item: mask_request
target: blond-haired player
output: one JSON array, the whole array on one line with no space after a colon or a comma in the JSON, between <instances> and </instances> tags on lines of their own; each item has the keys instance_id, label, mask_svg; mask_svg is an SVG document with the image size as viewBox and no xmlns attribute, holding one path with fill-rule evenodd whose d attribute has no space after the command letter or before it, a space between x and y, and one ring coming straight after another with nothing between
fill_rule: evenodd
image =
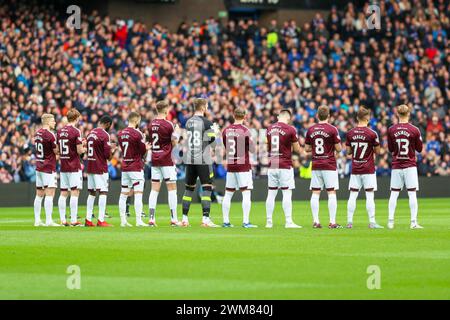
<instances>
[{"instance_id":1,"label":"blond-haired player","mask_svg":"<svg viewBox=\"0 0 450 320\"><path fill-rule=\"evenodd\" d=\"M58 153L58 149L56 141L56 137L53 132L56 125L55 117L51 114L43 114L41 118L42 126L35 134L34 140L36 161L36 195L34 203L35 226L59 226L58 224L54 223L52 218L53 204L53 199L57 185L56 168L56 157ZM42 203L45 195L44 207L45 213L45 224L41 223L40 215Z\"/></svg>"},{"instance_id":2,"label":"blond-haired player","mask_svg":"<svg viewBox=\"0 0 450 320\"><path fill-rule=\"evenodd\" d=\"M416 192L419 190L416 153L422 151L423 145L421 134L418 128L409 123L410 115L410 108L406 105L401 105L397 107L397 111L399 122L388 129L388 148L392 155L391 193L389 201L389 212L388 229L394 229L394 218L397 201L400 191L405 187L407 189L411 214L411 220L410 229L419 229L423 228L417 223L418 205Z\"/></svg>"}]
</instances>

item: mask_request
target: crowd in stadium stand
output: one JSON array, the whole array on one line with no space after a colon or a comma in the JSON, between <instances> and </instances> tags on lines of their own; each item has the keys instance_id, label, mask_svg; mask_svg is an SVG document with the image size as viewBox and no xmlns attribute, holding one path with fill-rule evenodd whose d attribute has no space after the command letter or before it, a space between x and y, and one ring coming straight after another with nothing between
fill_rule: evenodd
<instances>
[{"instance_id":1,"label":"crowd in stadium stand","mask_svg":"<svg viewBox=\"0 0 450 320\"><path fill-rule=\"evenodd\" d=\"M193 97L208 97L210 104L209 118L223 127L231 122L232 110L237 106L246 107L249 113L248 125L256 133L275 121L277 112L284 107L293 111L293 123L301 138L314 120L317 108L321 104L331 105L332 123L337 126L344 142L347 130L355 124L355 113L362 104L374 111L370 126L380 134L383 152L377 157L377 175L390 175L390 157L387 150L386 129L396 121L395 106L406 102L412 109L412 121L421 131L426 146L418 158L419 175L450 175L450 51L448 43L450 3L443 1L381 1L381 30L368 30L366 22L365 8L356 8L350 3L340 11L333 7L328 17L318 14L309 22L299 25L294 21L278 22L274 20L266 27L253 20L222 22L212 18L205 21L180 23L179 29L171 32L159 23L150 27L133 20L114 20L109 17L102 17L95 12L82 14L80 31L66 27L64 20L49 7L38 7L9 2L0 5L0 183L34 181L35 164L32 137L44 112L56 114L59 128L64 122L64 116L70 108L77 108L83 115L81 129L84 136L95 126L98 118L107 112L114 118L114 127L111 136L126 125L126 118L130 111L139 111L143 118L142 128L145 132L157 99L168 99L173 106L169 119L182 128L192 112L189 103ZM309 159L304 155L294 155L295 175L308 176ZM340 176L349 176L351 164L343 151L338 160ZM110 175L114 180L120 177L120 159L118 153L110 162ZM255 175L264 175L266 162L262 159L254 168ZM223 177L224 169L220 164L216 166L216 176ZM179 177L183 179L183 171L180 165Z\"/></svg>"}]
</instances>

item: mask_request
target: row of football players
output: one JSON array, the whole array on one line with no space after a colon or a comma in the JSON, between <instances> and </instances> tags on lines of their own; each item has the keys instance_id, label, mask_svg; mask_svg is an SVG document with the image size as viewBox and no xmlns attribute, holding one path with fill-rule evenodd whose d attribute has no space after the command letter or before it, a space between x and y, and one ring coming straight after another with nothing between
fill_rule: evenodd
<instances>
[{"instance_id":1,"label":"row of football players","mask_svg":"<svg viewBox=\"0 0 450 320\"><path fill-rule=\"evenodd\" d=\"M119 203L121 226L131 226L126 219L126 204L128 197L133 196L136 215L136 226L156 226L155 212L161 181L167 182L168 200L172 226L189 226L188 215L196 180L199 176L202 186L203 227L219 227L209 218L212 186L212 173L208 164L195 162L187 165L187 181L183 201L183 221L178 221L177 208L176 171L171 156L173 147L179 140L172 123L166 120L169 104L161 100L157 105L158 116L151 122L149 143L138 129L141 119L139 114L133 112L128 115L128 127L118 133L118 146L110 141L108 132L113 120L108 116L101 117L97 128L90 132L86 139L82 139L80 131L76 128L80 118L79 112L72 108L67 115L68 123L54 135L52 131L56 124L53 115L45 114L42 118L42 128L36 132L35 143L37 164L36 183L37 191L34 205L35 225L58 226L52 219L53 199L57 185L56 172L56 159L58 154L61 161L59 209L61 225L78 226L78 197L83 184L80 159L80 155L87 153L88 195L85 226L94 226L92 218L97 192L99 211L97 226L110 226L105 220L108 185L107 163L119 146L122 156L122 187ZM341 151L341 142L337 129L329 123L329 107L320 106L317 114L318 122L307 130L304 150L312 156L311 205L314 228L321 228L319 217L319 200L321 189L328 192L329 228L342 228L336 221L337 202L336 191L339 187L335 153ZM410 110L405 104L397 107L399 123L388 129L388 147L393 156L388 228L393 228L395 209L399 193L403 187L407 187L411 212L411 228L421 228L417 221L417 197L418 183L415 152L421 152L422 142L419 130L409 123ZM268 190L266 205L267 222L266 227L271 228L276 194L280 188L283 194L282 204L286 219L286 228L300 228L292 220L292 191L295 187L291 158L292 151L299 153L301 150L295 128L290 125L291 113L286 109L280 112L277 122L267 129L267 141L269 153ZM238 107L234 112L235 122L223 130L222 139L225 147L227 167L226 190L222 205L223 227L232 227L229 217L232 196L236 190L242 191L243 228L257 227L250 223L251 193L253 186L249 153L254 151L254 145L248 128L244 126L246 110ZM367 127L370 117L370 111L361 106L358 112L358 125L347 133L346 150L352 158L347 228L352 228L357 196L362 187L366 193L366 204L370 228L382 228L375 220L374 192L377 188L375 172L374 156L379 150L379 139L376 132ZM219 128L204 118L208 102L204 99L195 99L193 106L196 114L190 119L193 132L189 135L188 153L203 153L212 144L220 133ZM150 151L152 158L152 187L149 199L150 223L142 221L144 178L143 170L145 154ZM40 215L43 198L47 223L41 223ZM70 222L66 222L66 206L70 193Z\"/></svg>"}]
</instances>

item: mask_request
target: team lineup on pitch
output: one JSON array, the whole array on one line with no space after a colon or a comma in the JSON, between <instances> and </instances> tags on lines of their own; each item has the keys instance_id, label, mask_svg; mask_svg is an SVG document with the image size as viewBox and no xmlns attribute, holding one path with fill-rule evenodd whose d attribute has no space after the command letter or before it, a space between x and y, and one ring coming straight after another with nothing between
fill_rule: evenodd
<instances>
[{"instance_id":1,"label":"team lineup on pitch","mask_svg":"<svg viewBox=\"0 0 450 320\"><path fill-rule=\"evenodd\" d=\"M210 219L211 195L213 189L212 150L221 140L224 149L227 172L225 191L222 203L223 228L233 227L229 218L232 197L237 190L242 193L243 228L255 228L259 226L250 222L251 200L253 181L250 154L255 152L255 144L249 130L245 125L247 111L239 107L234 110L234 123L220 131L220 127L206 119L208 100L201 98L193 99L194 116L187 121L187 149L183 157L186 168L186 183L182 201L182 220L178 221L177 177L175 164L172 158L173 148L179 143L180 137L173 124L166 119L170 106L167 101L161 99L156 105L157 117L150 123L150 134L148 138L139 130L141 116L133 111L128 115L128 126L118 133L118 146L110 141L108 132L113 120L108 116L103 116L94 130L84 140L77 127L81 114L75 109L69 110L67 117L68 123L55 134L51 133L56 124L53 114L42 115L43 127L36 132L35 142L37 163L36 196L34 204L35 226L79 226L83 225L78 219L78 198L83 186L83 179L80 158L85 157L88 189L87 210L84 227L112 227L105 219L109 179L107 164L115 150L119 147L122 155L122 186L119 202L120 227L132 227L127 220L126 209L128 198L134 197L134 207L137 227L156 227L156 208L162 181L167 185L171 227L188 227L190 207L198 178L201 185L202 227L221 227ZM268 177L268 191L266 203L266 228L273 228L272 218L278 191L282 192L282 206L285 217L285 228L303 228L294 222L292 216L292 195L295 185L291 154L305 152L312 157L311 197L310 204L314 228L322 228L319 217L319 200L322 189L328 194L329 229L344 228L336 222L337 208L336 191L340 188L335 153L342 151L342 142L337 129L329 123L330 107L323 105L318 108L317 117L318 122L309 127L305 139L305 145L301 147L295 128L289 124L292 118L291 110L285 109L280 111L277 122L268 127L266 138L269 162ZM391 194L388 207L388 228L393 229L397 201L400 191L406 186L409 200L411 229L423 229L417 222L418 208L416 193L419 189L417 173L416 152L421 152L423 145L420 131L409 123L411 109L404 104L397 107L398 122L388 129L388 147L393 157L391 183ZM370 229L380 229L385 228L376 222L374 193L377 189L374 158L380 151L380 141L377 133L368 127L372 113L362 105L357 112L357 126L348 132L345 144L347 154L352 160L352 172L349 185L350 195L347 205L347 228L352 229L357 197L360 190L364 190L366 195L366 207ZM143 221L144 157L151 152L151 190L149 198L149 223ZM57 156L61 162L60 183L60 195L58 201L60 225L52 221L53 199L57 185L56 170ZM99 212L97 225L92 222L95 201L98 193ZM66 202L70 194L70 222L66 220ZM41 207L44 197L45 223L40 220Z\"/></svg>"}]
</instances>

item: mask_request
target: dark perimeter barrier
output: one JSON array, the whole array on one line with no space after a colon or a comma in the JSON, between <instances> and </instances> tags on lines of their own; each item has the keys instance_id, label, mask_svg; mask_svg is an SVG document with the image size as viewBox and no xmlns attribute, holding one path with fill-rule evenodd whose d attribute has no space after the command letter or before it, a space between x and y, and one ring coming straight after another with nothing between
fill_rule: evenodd
<instances>
[{"instance_id":1,"label":"dark perimeter barrier","mask_svg":"<svg viewBox=\"0 0 450 320\"><path fill-rule=\"evenodd\" d=\"M33 206L35 194L35 185L32 183L15 183L11 184L0 184L0 207L24 207ZM420 177L419 180L420 189L418 193L418 198L437 198L450 197L450 177ZM296 188L293 192L293 200L309 200L310 196L309 185L311 180L301 179L296 179ZM254 189L252 193L252 201L265 201L267 194L267 178L254 179ZM375 195L376 199L384 199L389 198L390 190L390 177L378 177L378 190ZM110 190L108 196L108 205L118 204L121 186L119 181L112 181L110 184ZM337 195L338 199L348 199L349 193L348 188L349 178L340 179L340 188ZM79 205L85 205L87 197L87 182L84 181L83 190L80 195ZM215 180L215 190L223 195L225 188L225 180ZM158 197L158 204L167 203L167 193L164 185ZM180 204L184 191L184 181L178 181L178 196ZM150 182L146 181L144 196L144 206L148 201L148 196L150 192ZM232 201L240 201L241 197L240 192L236 192ZM399 197L407 197L407 193L404 189ZM57 204L57 199L59 195L59 190L57 190L55 198L55 207ZM360 198L364 198L364 192L360 191ZM197 194L193 200L198 202L199 198ZM281 199L281 193L280 191L277 199ZM326 196L323 192L322 199L326 199Z\"/></svg>"}]
</instances>

